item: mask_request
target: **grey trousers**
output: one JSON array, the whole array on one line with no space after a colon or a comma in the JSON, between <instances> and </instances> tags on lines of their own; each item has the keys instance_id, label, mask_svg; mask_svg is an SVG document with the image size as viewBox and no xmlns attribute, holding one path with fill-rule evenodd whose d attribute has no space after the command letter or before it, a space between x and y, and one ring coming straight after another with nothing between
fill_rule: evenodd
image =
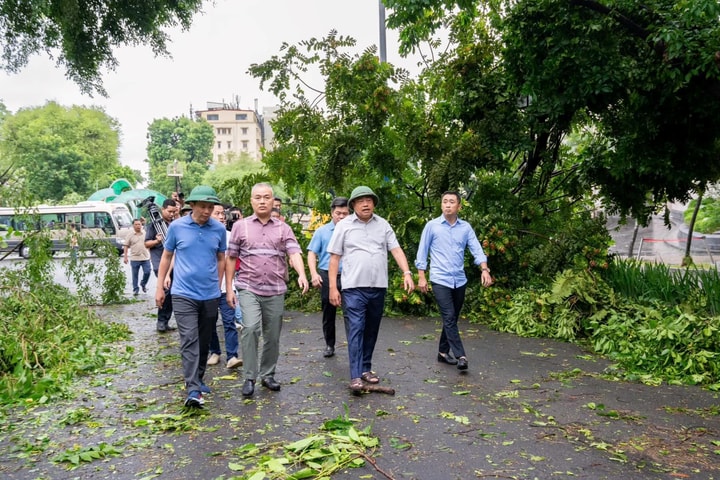
<instances>
[{"instance_id":1,"label":"grey trousers","mask_svg":"<svg viewBox=\"0 0 720 480\"><path fill-rule=\"evenodd\" d=\"M199 301L173 295L172 302L180 339L180 346L183 374L187 392L199 391L205 372L212 330L216 324L218 316L218 298L207 300Z\"/></svg>"},{"instance_id":2,"label":"grey trousers","mask_svg":"<svg viewBox=\"0 0 720 480\"><path fill-rule=\"evenodd\" d=\"M240 339L243 361L243 367L245 379L255 381L258 377L263 378L274 376L279 355L279 345L282 326L282 318L284 311L284 294L269 296L263 296L257 295L247 290L238 290L237 297L242 311L244 327L240 334ZM261 333L263 340L261 351L259 344Z\"/></svg>"}]
</instances>

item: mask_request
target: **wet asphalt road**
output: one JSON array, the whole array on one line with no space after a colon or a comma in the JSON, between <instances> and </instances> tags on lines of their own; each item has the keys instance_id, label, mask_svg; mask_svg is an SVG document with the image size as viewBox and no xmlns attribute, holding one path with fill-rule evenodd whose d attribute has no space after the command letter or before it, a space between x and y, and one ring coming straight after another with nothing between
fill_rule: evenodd
<instances>
[{"instance_id":1,"label":"wet asphalt road","mask_svg":"<svg viewBox=\"0 0 720 480\"><path fill-rule=\"evenodd\" d=\"M205 379L212 389L201 416L181 417L184 397L176 333L162 335L155 332L155 309L149 292L133 304L98 308L103 319L127 323L134 334L128 343L113 347L128 354L127 359L90 378L79 379L77 398L0 418L0 479L227 479L240 474L229 467L241 463L238 448L245 444L288 443L317 433L324 422L347 413L359 429L370 426L381 443L369 456L375 462L334 475L332 479L419 479L426 480L488 478L527 479L581 478L586 479L720 479L720 401L717 393L689 386L655 386L615 381L608 375L609 361L590 355L579 346L550 340L523 338L460 322L471 368L465 373L435 360L440 327L436 318L385 318L376 350L374 370L382 377L381 384L395 389L395 396L373 393L355 397L348 390L349 375L346 345L339 344L336 357L324 359L320 314L286 313L277 378L284 385L279 393L258 386L252 399L241 397L242 370L226 370L223 363L209 368ZM50 459L72 447L97 445L103 442L115 444L121 454L68 470ZM64 426L61 421L78 408L91 413L86 421ZM342 320L338 319L338 338L343 340ZM169 419L186 419L168 427ZM129 279L124 292L131 294ZM153 277L148 292L155 291Z\"/></svg>"},{"instance_id":2,"label":"wet asphalt road","mask_svg":"<svg viewBox=\"0 0 720 480\"><path fill-rule=\"evenodd\" d=\"M162 418L179 415L184 397L176 333L161 335L155 332L152 302L149 296L134 304L101 309L104 319L128 323L133 332L130 359L91 378L81 379L77 399L35 410L18 418L6 418L0 434L0 477L10 479L108 478L217 479L239 474L229 468L240 460L236 449L246 443L290 442L318 433L323 422L348 413L359 429L371 426L381 445L370 455L384 475L369 464L334 475L338 479L382 478L421 479L513 478L522 479L579 478L589 479L720 478L720 420L718 395L696 387L652 386L603 379L609 362L587 354L579 346L550 340L521 338L461 322L470 365L467 374L435 360L440 324L433 318L384 318L373 365L384 384L397 390L394 396L377 393L354 396L348 390L349 375L345 344L339 345L335 357L324 359L320 316L288 312L284 322L281 357L276 378L284 385L279 393L259 386L251 400L241 396L241 371L229 371L221 364L209 368L206 379L212 389L202 414L177 431L157 430ZM113 441L123 454L67 471L49 460L74 445L94 445ZM60 420L78 406L90 410L90 420L62 427ZM17 455L43 438L44 451L28 458Z\"/></svg>"}]
</instances>

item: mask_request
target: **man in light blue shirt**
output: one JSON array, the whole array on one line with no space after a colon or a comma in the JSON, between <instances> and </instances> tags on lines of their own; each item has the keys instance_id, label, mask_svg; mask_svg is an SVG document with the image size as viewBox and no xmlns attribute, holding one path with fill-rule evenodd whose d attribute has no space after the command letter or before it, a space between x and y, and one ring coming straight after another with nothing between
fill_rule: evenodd
<instances>
[{"instance_id":1,"label":"man in light blue shirt","mask_svg":"<svg viewBox=\"0 0 720 480\"><path fill-rule=\"evenodd\" d=\"M428 254L430 258L430 282L443 322L443 327L439 344L438 361L444 363L457 366L458 370L467 370L468 364L457 323L464 302L467 280L464 269L465 248L469 249L474 259L474 264L480 267L482 284L486 287L492 284L492 280L486 257L474 231L468 223L458 218L458 213L461 207L461 198L457 192L445 192L441 197L442 215L428 222L422 233L415 263L419 273L418 287L424 294L429 290L425 273L428 268ZM451 348L454 358L450 355Z\"/></svg>"},{"instance_id":2,"label":"man in light blue shirt","mask_svg":"<svg viewBox=\"0 0 720 480\"><path fill-rule=\"evenodd\" d=\"M328 274L330 255L327 248L337 223L349 215L348 199L344 197L336 197L331 204L331 221L316 230L308 246L308 265L311 276L311 283L313 287L321 289L321 305L323 314L322 321L323 334L326 345L323 356L327 358L334 355L336 339L336 319L337 307L331 304L329 300L329 285ZM342 290L340 277L338 273L337 283L338 290Z\"/></svg>"}]
</instances>

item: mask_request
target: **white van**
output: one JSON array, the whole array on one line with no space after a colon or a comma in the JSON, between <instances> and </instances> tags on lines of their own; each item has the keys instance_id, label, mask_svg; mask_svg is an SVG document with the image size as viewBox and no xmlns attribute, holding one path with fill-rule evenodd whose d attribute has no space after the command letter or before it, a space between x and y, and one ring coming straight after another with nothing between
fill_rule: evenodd
<instances>
[{"instance_id":1,"label":"white van","mask_svg":"<svg viewBox=\"0 0 720 480\"><path fill-rule=\"evenodd\" d=\"M124 204L110 203L99 201L86 201L73 205L62 205L56 206L40 205L36 207L20 208L0 207L0 235L3 239L0 251L17 251L22 258L29 258L29 248L24 241L29 233L48 228L52 241L52 252L67 251L71 248L67 241L75 236L70 233L75 229L78 239L95 239L99 241L109 241L122 254L124 240L132 231L132 217L128 208Z\"/></svg>"}]
</instances>

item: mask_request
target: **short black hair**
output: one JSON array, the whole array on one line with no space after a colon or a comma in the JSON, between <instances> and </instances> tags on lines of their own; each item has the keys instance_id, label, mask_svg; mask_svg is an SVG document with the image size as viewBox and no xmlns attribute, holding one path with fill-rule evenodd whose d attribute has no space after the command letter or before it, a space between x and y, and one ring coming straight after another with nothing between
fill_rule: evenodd
<instances>
[{"instance_id":1,"label":"short black hair","mask_svg":"<svg viewBox=\"0 0 720 480\"><path fill-rule=\"evenodd\" d=\"M335 197L332 201L330 207L331 211L338 207L347 207L348 205L348 199L345 197Z\"/></svg>"},{"instance_id":2,"label":"short black hair","mask_svg":"<svg viewBox=\"0 0 720 480\"><path fill-rule=\"evenodd\" d=\"M462 199L458 191L446 191L442 193L441 198L441 200L444 196L448 195L452 195L456 197L459 204L460 203L462 202Z\"/></svg>"},{"instance_id":3,"label":"short black hair","mask_svg":"<svg viewBox=\"0 0 720 480\"><path fill-rule=\"evenodd\" d=\"M163 201L162 208L175 207L177 206L177 204L174 199L169 198Z\"/></svg>"}]
</instances>

